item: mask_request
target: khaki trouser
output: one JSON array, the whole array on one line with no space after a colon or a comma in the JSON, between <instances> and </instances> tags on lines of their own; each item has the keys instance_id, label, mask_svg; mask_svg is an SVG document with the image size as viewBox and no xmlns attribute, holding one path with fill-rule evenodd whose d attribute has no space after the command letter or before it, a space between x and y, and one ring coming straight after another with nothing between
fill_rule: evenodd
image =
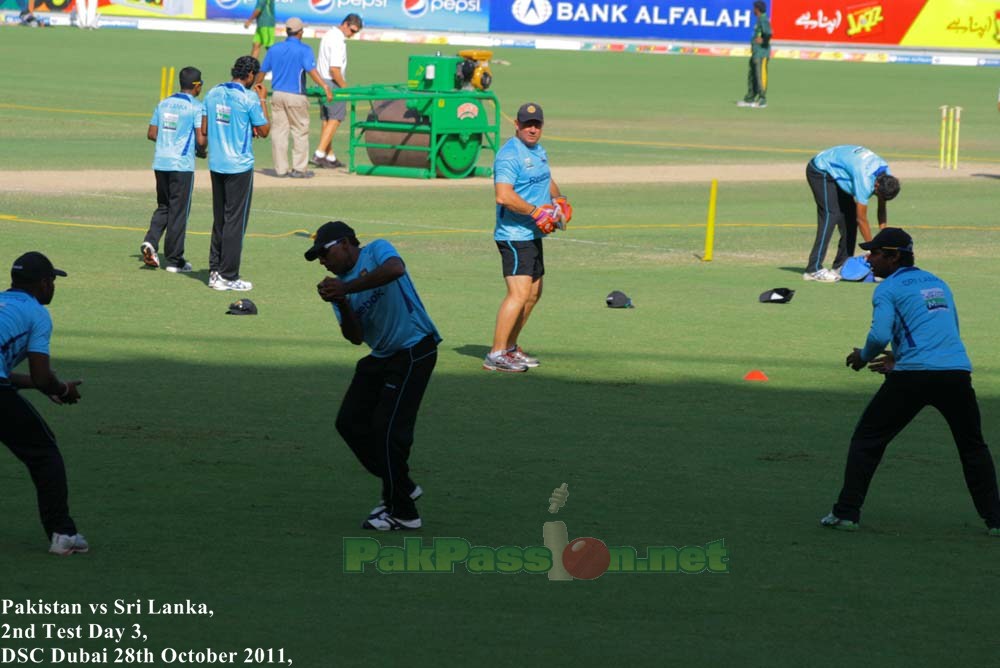
<instances>
[{"instance_id":1,"label":"khaki trouser","mask_svg":"<svg viewBox=\"0 0 1000 668\"><path fill-rule=\"evenodd\" d=\"M274 91L272 98L272 114L270 134L274 169L277 175L283 175L289 171L288 154L289 133L292 139L292 170L303 172L307 169L309 154L309 99L304 95Z\"/></svg>"}]
</instances>

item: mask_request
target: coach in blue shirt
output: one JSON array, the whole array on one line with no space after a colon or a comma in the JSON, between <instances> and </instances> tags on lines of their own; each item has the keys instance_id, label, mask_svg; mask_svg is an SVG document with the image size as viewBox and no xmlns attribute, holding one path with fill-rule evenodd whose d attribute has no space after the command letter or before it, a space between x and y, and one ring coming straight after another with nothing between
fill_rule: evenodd
<instances>
[{"instance_id":1,"label":"coach in blue shirt","mask_svg":"<svg viewBox=\"0 0 1000 668\"><path fill-rule=\"evenodd\" d=\"M1000 537L1000 500L994 464L982 434L979 406L971 382L971 364L961 339L954 298L948 285L935 275L915 267L912 237L900 228L885 228L861 248L870 251L869 262L876 277L884 279L874 291L872 324L864 348L854 348L845 363L856 371L868 365L873 371L885 374L884 382L863 413L855 429L850 445L843 488L831 514L821 519L822 525L851 531L859 527L861 509L872 478L890 441L926 406L933 406L944 416L953 435L968 488L980 517L984 520L991 535ZM891 343L891 352L884 351Z\"/></svg>"},{"instance_id":2,"label":"coach in blue shirt","mask_svg":"<svg viewBox=\"0 0 1000 668\"><path fill-rule=\"evenodd\" d=\"M276 177L308 178L314 175L307 170L309 155L309 101L306 95L306 82L305 77L307 73L325 91L327 103L332 101L332 91L317 70L316 62L311 48L301 42L304 26L300 19L294 17L288 19L285 24L287 36L285 40L269 49L255 83L261 84L268 71L272 73L272 125L271 140L273 161ZM292 163L289 171L288 152L289 133L292 139Z\"/></svg>"},{"instance_id":3,"label":"coach in blue shirt","mask_svg":"<svg viewBox=\"0 0 1000 668\"><path fill-rule=\"evenodd\" d=\"M357 363L354 376L341 405L336 421L336 428L365 468L382 481L382 498L363 523L362 528L381 531L418 529L422 523L415 504L423 490L410 478L408 464L418 409L436 363L438 344L441 338L423 306L399 253L387 240L377 239L362 247L352 228L339 220L321 225L315 236L314 245L304 254L307 261L317 260L337 277L325 277L317 286L320 298L331 303L344 337L356 346L366 342L372 352Z\"/></svg>"},{"instance_id":4,"label":"coach in blue shirt","mask_svg":"<svg viewBox=\"0 0 1000 668\"><path fill-rule=\"evenodd\" d=\"M11 269L11 288L0 294L0 439L29 470L36 489L39 513L52 553L62 555L88 551L89 547L85 538L79 534L68 508L68 488L64 463L53 433L39 414L19 393L19 389L37 389L57 404L76 404L80 399L79 380L62 382L50 366L50 343L53 322L46 307L54 298L56 277L68 275L63 271L55 268L46 256L38 252L28 252L15 259ZM15 373L14 369L27 359L29 373Z\"/></svg>"}]
</instances>

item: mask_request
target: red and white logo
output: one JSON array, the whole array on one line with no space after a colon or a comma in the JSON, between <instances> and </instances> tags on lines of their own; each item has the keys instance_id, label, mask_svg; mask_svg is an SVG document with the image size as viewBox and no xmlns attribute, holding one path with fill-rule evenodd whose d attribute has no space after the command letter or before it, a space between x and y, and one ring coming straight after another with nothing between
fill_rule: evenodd
<instances>
[{"instance_id":1,"label":"red and white logo","mask_svg":"<svg viewBox=\"0 0 1000 668\"><path fill-rule=\"evenodd\" d=\"M331 10L335 3L335 0L310 0L310 4L313 10L318 13L327 13Z\"/></svg>"},{"instance_id":2,"label":"red and white logo","mask_svg":"<svg viewBox=\"0 0 1000 668\"><path fill-rule=\"evenodd\" d=\"M457 117L461 120L478 118L479 113L479 108L476 104L469 102L461 104L457 109Z\"/></svg>"},{"instance_id":3,"label":"red and white logo","mask_svg":"<svg viewBox=\"0 0 1000 668\"><path fill-rule=\"evenodd\" d=\"M430 6L430 0L402 0L402 8L405 14L411 18L418 18L426 14Z\"/></svg>"}]
</instances>

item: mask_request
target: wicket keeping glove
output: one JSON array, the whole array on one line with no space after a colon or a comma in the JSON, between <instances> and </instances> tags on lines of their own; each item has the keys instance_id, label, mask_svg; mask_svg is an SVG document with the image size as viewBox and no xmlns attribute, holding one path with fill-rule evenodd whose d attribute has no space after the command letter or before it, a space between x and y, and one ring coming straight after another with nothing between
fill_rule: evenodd
<instances>
[{"instance_id":1,"label":"wicket keeping glove","mask_svg":"<svg viewBox=\"0 0 1000 668\"><path fill-rule=\"evenodd\" d=\"M540 207L536 207L530 214L536 225L543 234L550 234L556 230L556 223L558 219L558 214L554 206L549 203Z\"/></svg>"},{"instance_id":2,"label":"wicket keeping glove","mask_svg":"<svg viewBox=\"0 0 1000 668\"><path fill-rule=\"evenodd\" d=\"M553 204L556 208L560 221L564 225L570 222L573 214L573 209L565 196L559 196L553 200Z\"/></svg>"}]
</instances>

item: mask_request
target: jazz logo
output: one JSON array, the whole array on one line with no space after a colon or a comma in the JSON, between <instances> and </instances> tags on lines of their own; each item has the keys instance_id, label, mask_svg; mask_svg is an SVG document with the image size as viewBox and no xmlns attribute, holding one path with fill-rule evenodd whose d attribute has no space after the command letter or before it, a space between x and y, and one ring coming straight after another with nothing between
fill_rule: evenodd
<instances>
[{"instance_id":1,"label":"jazz logo","mask_svg":"<svg viewBox=\"0 0 1000 668\"><path fill-rule=\"evenodd\" d=\"M882 5L875 5L851 11L847 13L847 18L848 24L847 35L852 37L862 33L871 33L873 29L884 21L883 11Z\"/></svg>"}]
</instances>

